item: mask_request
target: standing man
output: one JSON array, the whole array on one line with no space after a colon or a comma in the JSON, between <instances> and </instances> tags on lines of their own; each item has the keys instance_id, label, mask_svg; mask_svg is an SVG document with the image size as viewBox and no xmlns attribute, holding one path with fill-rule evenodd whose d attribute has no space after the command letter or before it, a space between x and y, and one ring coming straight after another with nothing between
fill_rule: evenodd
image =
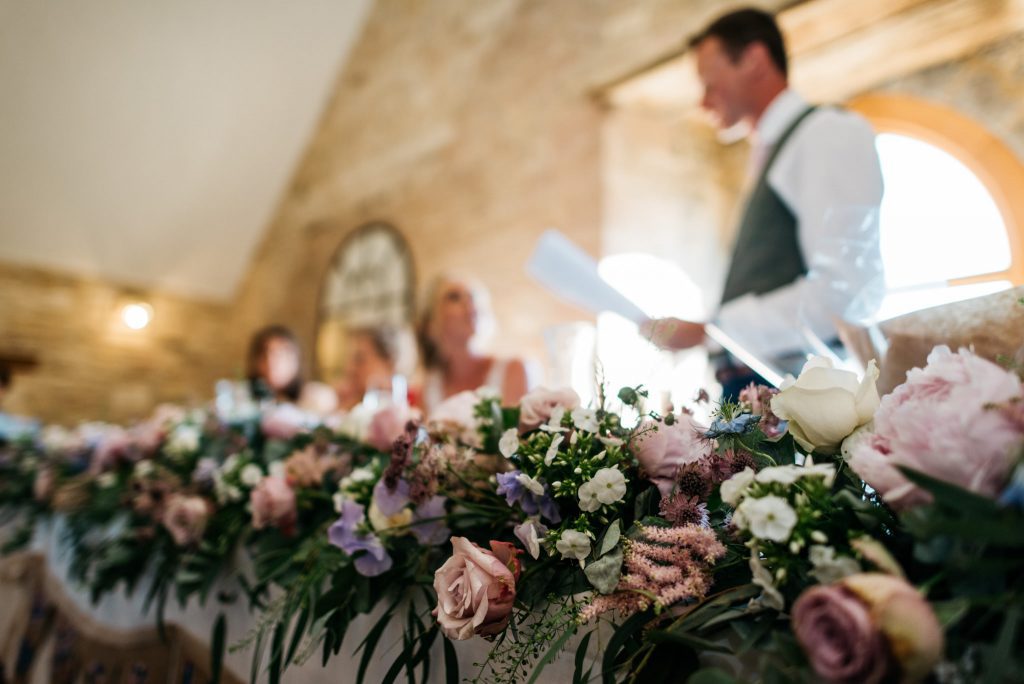
<instances>
[{"instance_id":1,"label":"standing man","mask_svg":"<svg viewBox=\"0 0 1024 684\"><path fill-rule=\"evenodd\" d=\"M715 322L760 358L786 370L801 365L807 337L803 325L826 343L838 344L835 322L865 286L881 276L877 244L877 220L870 222L867 237L862 222L850 218L868 216L881 204L883 185L873 130L863 118L838 108L811 106L788 86L788 61L783 38L773 16L757 9L742 9L720 17L690 41L704 93L701 104L722 130L745 122L751 129L752 154L748 172L749 188ZM641 331L665 349L684 349L704 343L704 324L664 318L644 325ZM725 397L734 396L757 375L723 352L712 354ZM866 236L874 251L854 265L845 255L855 239L863 246ZM811 282L806 278L811 262L822 279Z\"/></svg>"}]
</instances>

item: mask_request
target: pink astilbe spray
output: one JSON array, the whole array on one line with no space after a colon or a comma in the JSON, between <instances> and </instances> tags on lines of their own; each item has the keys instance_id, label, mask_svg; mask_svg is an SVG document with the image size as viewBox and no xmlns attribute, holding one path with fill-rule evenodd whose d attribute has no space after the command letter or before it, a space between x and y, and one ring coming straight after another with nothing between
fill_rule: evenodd
<instances>
[{"instance_id":1,"label":"pink astilbe spray","mask_svg":"<svg viewBox=\"0 0 1024 684\"><path fill-rule=\"evenodd\" d=\"M616 611L625 618L653 606L660 610L685 600L702 599L711 587L711 566L727 552L712 530L690 524L663 528L640 525L638 539L626 539L622 574L615 593L597 596L581 613L581 621L586 622L610 611Z\"/></svg>"}]
</instances>

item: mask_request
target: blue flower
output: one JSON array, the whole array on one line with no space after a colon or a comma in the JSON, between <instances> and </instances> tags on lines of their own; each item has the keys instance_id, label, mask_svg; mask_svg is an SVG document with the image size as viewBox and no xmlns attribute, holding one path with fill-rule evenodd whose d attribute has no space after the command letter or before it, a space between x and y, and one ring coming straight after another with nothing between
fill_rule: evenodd
<instances>
[{"instance_id":1,"label":"blue flower","mask_svg":"<svg viewBox=\"0 0 1024 684\"><path fill-rule=\"evenodd\" d=\"M372 577L382 574L391 568L393 562L377 535L359 530L365 524L365 510L363 506L351 500L345 500L342 505L342 516L329 528L328 535L331 544L340 548L353 559L355 569L363 576Z\"/></svg>"},{"instance_id":2,"label":"blue flower","mask_svg":"<svg viewBox=\"0 0 1024 684\"><path fill-rule=\"evenodd\" d=\"M561 522L561 517L558 508L545 483L543 495L538 495L526 489L519 480L522 471L515 470L508 473L500 473L496 475L498 485L497 494L505 496L507 503L511 507L518 503L523 511L529 516L541 515L553 523Z\"/></svg>"},{"instance_id":3,"label":"blue flower","mask_svg":"<svg viewBox=\"0 0 1024 684\"><path fill-rule=\"evenodd\" d=\"M999 499L999 503L1005 506L1012 506L1024 510L1024 463L1017 466L1008 486L1001 495Z\"/></svg>"},{"instance_id":4,"label":"blue flower","mask_svg":"<svg viewBox=\"0 0 1024 684\"><path fill-rule=\"evenodd\" d=\"M760 420L762 417L747 413L743 413L729 421L718 418L713 422L711 426L705 433L705 437L713 439L725 435L740 435L750 431Z\"/></svg>"}]
</instances>

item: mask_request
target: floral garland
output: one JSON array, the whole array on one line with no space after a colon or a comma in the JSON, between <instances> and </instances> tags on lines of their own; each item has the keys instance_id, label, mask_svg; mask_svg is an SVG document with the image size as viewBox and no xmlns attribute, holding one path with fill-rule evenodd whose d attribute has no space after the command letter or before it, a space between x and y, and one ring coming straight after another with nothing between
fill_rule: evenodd
<instances>
[{"instance_id":1,"label":"floral garland","mask_svg":"<svg viewBox=\"0 0 1024 684\"><path fill-rule=\"evenodd\" d=\"M964 351L939 348L891 394L879 400L873 363L863 378L816 358L778 391L751 385L736 402L715 407L708 427L686 412L662 415L644 410L644 389L635 386L585 408L572 390L536 390L510 409L491 396L468 393L454 398L426 424L391 408L353 424L322 425L287 406L242 419L203 411L164 410L134 429L89 424L70 432L48 427L35 437L7 440L0 453L0 507L21 523L7 550L30 542L34 527L56 511L67 523L75 573L97 599L123 582L131 589L151 575L147 598L160 615L166 599L245 600L262 615L254 631L234 647L253 650L253 681L321 651L323 663L338 652L354 618L375 610L379 618L362 641L357 679L363 681L388 623L402 624L403 643L385 679L425 675L439 639L449 682L460 678L452 641L484 637L492 646L474 681L533 681L573 643L575 681L732 681L754 673L769 681L1007 681L1024 662L1024 385L1019 374ZM252 557L251 570L211 597L240 550ZM212 643L223 643L223 624L218 620Z\"/></svg>"}]
</instances>

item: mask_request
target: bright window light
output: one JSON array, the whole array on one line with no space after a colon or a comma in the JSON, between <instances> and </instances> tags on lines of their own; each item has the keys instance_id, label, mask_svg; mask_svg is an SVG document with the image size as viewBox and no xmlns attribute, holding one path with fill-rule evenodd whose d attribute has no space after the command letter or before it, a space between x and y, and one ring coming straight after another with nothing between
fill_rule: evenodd
<instances>
[{"instance_id":1,"label":"bright window light","mask_svg":"<svg viewBox=\"0 0 1024 684\"><path fill-rule=\"evenodd\" d=\"M121 314L122 320L127 327L133 330L141 330L148 326L152 319L153 311L150 305L143 303L134 303L125 305L122 309Z\"/></svg>"},{"instance_id":2,"label":"bright window light","mask_svg":"<svg viewBox=\"0 0 1024 684\"><path fill-rule=\"evenodd\" d=\"M622 386L642 384L649 390L649 409L660 411L664 402L671 402L676 409L691 402L699 388L707 384L707 358L703 349L674 354L661 351L639 336L635 324L615 314L603 313L597 319L597 354L608 391L613 396ZM706 314L701 290L678 265L650 254L630 253L605 257L599 264L599 272L604 279L622 292L652 317L676 317L691 320L704 320Z\"/></svg>"},{"instance_id":3,"label":"bright window light","mask_svg":"<svg viewBox=\"0 0 1024 684\"><path fill-rule=\"evenodd\" d=\"M984 295L1010 287L1009 281L994 281L962 286L948 286L948 280L1005 271L1011 266L1010 247L1005 223L993 197L978 177L960 161L940 148L916 139L896 134L881 134L876 138L886 188L880 216L881 249L889 291L876 317L882 320L920 309Z\"/></svg>"}]
</instances>

